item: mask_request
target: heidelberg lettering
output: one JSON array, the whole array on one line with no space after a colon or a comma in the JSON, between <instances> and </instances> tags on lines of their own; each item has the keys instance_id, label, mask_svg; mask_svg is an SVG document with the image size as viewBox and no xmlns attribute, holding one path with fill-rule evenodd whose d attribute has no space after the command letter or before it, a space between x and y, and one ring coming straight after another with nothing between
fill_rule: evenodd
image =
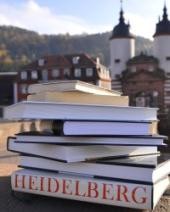
<instances>
[{"instance_id":1,"label":"heidelberg lettering","mask_svg":"<svg viewBox=\"0 0 170 212\"><path fill-rule=\"evenodd\" d=\"M143 185L141 186L133 184L119 183L114 183L116 182L111 183L111 181L102 181L96 180L98 181L88 180L90 181L84 179L80 180L69 178L62 177L56 178L58 177L36 176L20 175L16 174L14 179L14 186L16 190L30 191L35 191L40 194L46 194L50 196L50 194L57 197L57 193L64 196L73 196L78 197L74 199L93 199L94 203L98 198L98 202L102 201L107 203L105 204L114 204L114 202L118 202L122 203L139 205L146 204L149 202L147 191L147 186Z\"/></svg>"}]
</instances>

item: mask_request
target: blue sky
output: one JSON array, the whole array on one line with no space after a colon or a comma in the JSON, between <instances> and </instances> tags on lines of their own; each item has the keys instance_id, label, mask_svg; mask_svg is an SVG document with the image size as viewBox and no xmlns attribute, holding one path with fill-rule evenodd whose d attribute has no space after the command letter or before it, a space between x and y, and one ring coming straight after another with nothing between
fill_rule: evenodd
<instances>
[{"instance_id":1,"label":"blue sky","mask_svg":"<svg viewBox=\"0 0 170 212\"><path fill-rule=\"evenodd\" d=\"M79 0L14 0L0 0L0 25L11 25L21 27L39 32L41 34L62 34L67 32L71 34L92 33L103 32L112 30L113 26L117 24L119 15L120 7L120 0L85 0L87 1ZM156 23L159 15L162 16L162 11L164 4L165 0L124 0L123 5L124 10L126 19L130 21L131 26L131 30L134 34L143 36L151 39L154 32ZM170 15L170 0L166 0L167 7Z\"/></svg>"}]
</instances>

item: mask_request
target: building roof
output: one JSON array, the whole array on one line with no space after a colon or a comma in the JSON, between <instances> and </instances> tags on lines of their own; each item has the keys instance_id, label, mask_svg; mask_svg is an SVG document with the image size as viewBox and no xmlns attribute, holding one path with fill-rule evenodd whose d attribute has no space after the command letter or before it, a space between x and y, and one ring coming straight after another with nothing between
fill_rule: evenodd
<instances>
[{"instance_id":1,"label":"building roof","mask_svg":"<svg viewBox=\"0 0 170 212\"><path fill-rule=\"evenodd\" d=\"M164 35L170 35L170 20L169 22L168 17L166 5L165 4L163 11L163 13L162 20L158 20L160 21L156 24L156 31L154 35L152 36L154 37Z\"/></svg>"},{"instance_id":2,"label":"building roof","mask_svg":"<svg viewBox=\"0 0 170 212\"><path fill-rule=\"evenodd\" d=\"M153 56L149 56L145 54L142 52L141 53L141 54L134 57L130 59L127 63L127 65L139 64L148 63L158 63L158 59Z\"/></svg>"},{"instance_id":3,"label":"building roof","mask_svg":"<svg viewBox=\"0 0 170 212\"><path fill-rule=\"evenodd\" d=\"M41 69L41 68L45 69L57 67L58 68L69 68L73 67L77 68L88 67L95 67L96 65L96 60L91 58L91 57L86 54L81 53L77 53L77 54L56 55L52 55L46 56L43 57L38 60L34 61L26 66L25 65L25 69L31 70L34 69ZM41 65L39 65L39 61L41 60L43 61Z\"/></svg>"},{"instance_id":4,"label":"building roof","mask_svg":"<svg viewBox=\"0 0 170 212\"><path fill-rule=\"evenodd\" d=\"M64 55L67 60L68 60L72 67L73 66L78 68L79 67L91 67L96 65L96 60L88 55L86 54L71 54L67 55Z\"/></svg>"},{"instance_id":5,"label":"building roof","mask_svg":"<svg viewBox=\"0 0 170 212\"><path fill-rule=\"evenodd\" d=\"M120 12L120 16L118 25L116 25L113 29L112 34L110 38L110 39L121 38L134 38L134 37L130 32L130 26L129 22L127 25L125 22L123 9L121 8Z\"/></svg>"},{"instance_id":6,"label":"building roof","mask_svg":"<svg viewBox=\"0 0 170 212\"><path fill-rule=\"evenodd\" d=\"M128 70L128 69L122 72L122 75L121 80L124 81L128 80L132 80L132 79L137 77L138 82L139 80L140 82L140 78L138 78L138 76L142 74L142 75L146 75L150 76L154 78L157 78L159 80L164 80L165 78L165 73L162 69L158 68L156 69L155 70L151 72L147 70L143 69L139 70L135 72L132 72Z\"/></svg>"}]
</instances>

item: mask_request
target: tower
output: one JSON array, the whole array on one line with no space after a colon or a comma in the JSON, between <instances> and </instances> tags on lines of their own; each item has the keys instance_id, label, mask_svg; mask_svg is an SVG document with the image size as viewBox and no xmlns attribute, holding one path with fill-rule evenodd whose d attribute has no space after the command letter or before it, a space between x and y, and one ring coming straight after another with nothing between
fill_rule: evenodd
<instances>
[{"instance_id":1,"label":"tower","mask_svg":"<svg viewBox=\"0 0 170 212\"><path fill-rule=\"evenodd\" d=\"M110 39L110 64L112 80L114 80L116 79L118 75L120 75L123 70L125 70L127 61L134 56L135 52L135 49L134 38L130 32L129 30L130 26L128 22L128 24L125 23L124 14L122 7L121 6L119 22L113 29Z\"/></svg>"},{"instance_id":2,"label":"tower","mask_svg":"<svg viewBox=\"0 0 170 212\"><path fill-rule=\"evenodd\" d=\"M157 24L156 25L156 31L153 37L154 37L154 56L158 58L160 63L160 67L164 70L168 77L168 74L170 78L170 22L168 19L167 9L166 4L163 9L163 13L162 20L159 20Z\"/></svg>"}]
</instances>

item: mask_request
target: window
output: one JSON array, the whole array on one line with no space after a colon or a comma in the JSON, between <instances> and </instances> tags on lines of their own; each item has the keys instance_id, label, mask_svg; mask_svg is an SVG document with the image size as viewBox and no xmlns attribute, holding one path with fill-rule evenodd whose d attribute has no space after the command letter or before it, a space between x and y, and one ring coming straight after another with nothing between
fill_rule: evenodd
<instances>
[{"instance_id":1,"label":"window","mask_svg":"<svg viewBox=\"0 0 170 212\"><path fill-rule=\"evenodd\" d=\"M72 63L74 64L78 64L79 62L80 57L78 56L76 56L72 58Z\"/></svg>"},{"instance_id":2,"label":"window","mask_svg":"<svg viewBox=\"0 0 170 212\"><path fill-rule=\"evenodd\" d=\"M134 72L132 73L136 72L136 67L131 67L131 72Z\"/></svg>"},{"instance_id":3,"label":"window","mask_svg":"<svg viewBox=\"0 0 170 212\"><path fill-rule=\"evenodd\" d=\"M26 71L22 71L21 74L21 78L22 80L26 80L27 78L27 72Z\"/></svg>"},{"instance_id":4,"label":"window","mask_svg":"<svg viewBox=\"0 0 170 212\"><path fill-rule=\"evenodd\" d=\"M70 75L70 71L67 67L66 70L65 68L63 72L65 73L63 73L65 78L69 77Z\"/></svg>"},{"instance_id":5,"label":"window","mask_svg":"<svg viewBox=\"0 0 170 212\"><path fill-rule=\"evenodd\" d=\"M42 80L44 81L48 81L48 71L46 70L42 70Z\"/></svg>"},{"instance_id":6,"label":"window","mask_svg":"<svg viewBox=\"0 0 170 212\"><path fill-rule=\"evenodd\" d=\"M31 72L31 79L34 79L32 80L38 79L38 72L35 70Z\"/></svg>"},{"instance_id":7,"label":"window","mask_svg":"<svg viewBox=\"0 0 170 212\"><path fill-rule=\"evenodd\" d=\"M27 94L27 90L28 88L27 84L21 84L20 87L20 93L25 94Z\"/></svg>"},{"instance_id":8,"label":"window","mask_svg":"<svg viewBox=\"0 0 170 212\"><path fill-rule=\"evenodd\" d=\"M60 73L60 70L58 69L53 69L52 72L52 77L56 78L59 77Z\"/></svg>"},{"instance_id":9,"label":"window","mask_svg":"<svg viewBox=\"0 0 170 212\"><path fill-rule=\"evenodd\" d=\"M76 68L74 71L74 76L77 77L81 77L81 69Z\"/></svg>"},{"instance_id":10,"label":"window","mask_svg":"<svg viewBox=\"0 0 170 212\"><path fill-rule=\"evenodd\" d=\"M115 63L120 63L121 60L119 59L115 59Z\"/></svg>"},{"instance_id":11,"label":"window","mask_svg":"<svg viewBox=\"0 0 170 212\"><path fill-rule=\"evenodd\" d=\"M86 71L86 76L88 77L92 77L93 75L93 68L87 68Z\"/></svg>"},{"instance_id":12,"label":"window","mask_svg":"<svg viewBox=\"0 0 170 212\"><path fill-rule=\"evenodd\" d=\"M38 62L39 67L40 66L44 66L44 61L45 63L44 59L39 59Z\"/></svg>"}]
</instances>

